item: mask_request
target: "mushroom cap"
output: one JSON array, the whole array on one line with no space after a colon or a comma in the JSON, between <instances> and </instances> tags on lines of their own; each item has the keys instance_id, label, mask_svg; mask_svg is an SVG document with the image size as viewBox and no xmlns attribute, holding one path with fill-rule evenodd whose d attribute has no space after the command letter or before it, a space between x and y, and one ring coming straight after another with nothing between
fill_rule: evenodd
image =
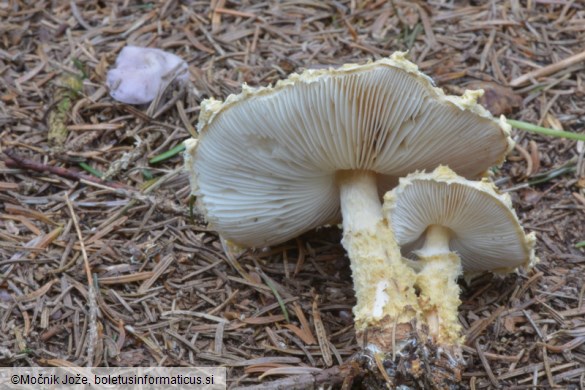
<instances>
[{"instance_id":1,"label":"mushroom cap","mask_svg":"<svg viewBox=\"0 0 585 390\"><path fill-rule=\"evenodd\" d=\"M451 234L449 244L450 250L457 253L461 260L465 272L491 271L496 272L509 272L518 267L529 267L537 262L534 252L535 237L533 233L525 235L507 194L499 194L493 184L486 179L479 181L470 181L458 176L450 169L444 166L440 166L431 173L423 173L417 172L400 179L400 185L384 196L384 214L390 222L398 243L405 257L411 257L424 245L426 229L431 225L438 225L448 228Z\"/></svg>"},{"instance_id":2,"label":"mushroom cap","mask_svg":"<svg viewBox=\"0 0 585 390\"><path fill-rule=\"evenodd\" d=\"M228 96L224 103L210 98L202 102L198 125L199 139L186 141L185 163L190 175L192 193L197 196L199 206L211 226L231 242L244 246L259 247L280 243L318 226L340 221L339 192L336 182L336 172L344 170L370 170L379 174L380 182L392 182L391 177L399 177L418 169L433 169L440 164L448 164L466 177L479 177L491 166L502 163L512 144L507 123L503 117L498 120L476 102L482 91L468 91L461 97L447 96L399 52L391 57L362 65L347 65L327 70L308 70L300 74L294 74L272 87L251 88L245 85L240 94Z\"/></svg>"}]
</instances>

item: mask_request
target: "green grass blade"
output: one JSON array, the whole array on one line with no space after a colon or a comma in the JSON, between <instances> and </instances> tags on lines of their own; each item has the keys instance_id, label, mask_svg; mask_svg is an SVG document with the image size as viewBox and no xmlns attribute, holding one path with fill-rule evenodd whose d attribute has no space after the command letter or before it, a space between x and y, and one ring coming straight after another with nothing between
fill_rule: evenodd
<instances>
[{"instance_id":1,"label":"green grass blade","mask_svg":"<svg viewBox=\"0 0 585 390\"><path fill-rule=\"evenodd\" d=\"M183 143L180 143L180 144L169 150L161 154L156 156L149 160L150 165L151 164L155 164L163 161L173 157L182 152L186 149Z\"/></svg>"},{"instance_id":2,"label":"green grass blade","mask_svg":"<svg viewBox=\"0 0 585 390\"><path fill-rule=\"evenodd\" d=\"M101 178L103 177L103 174L99 171L91 167L91 166L84 162L80 162L79 165L80 167L94 176Z\"/></svg>"},{"instance_id":3,"label":"green grass blade","mask_svg":"<svg viewBox=\"0 0 585 390\"><path fill-rule=\"evenodd\" d=\"M576 167L574 166L567 166L552 170L540 175L535 175L532 179L528 181L528 185L534 185L544 183L562 175L576 171Z\"/></svg>"},{"instance_id":4,"label":"green grass blade","mask_svg":"<svg viewBox=\"0 0 585 390\"><path fill-rule=\"evenodd\" d=\"M190 195L188 202L189 210L189 214L190 220L193 224L195 220L194 208L196 201L196 196L192 195Z\"/></svg>"},{"instance_id":5,"label":"green grass blade","mask_svg":"<svg viewBox=\"0 0 585 390\"><path fill-rule=\"evenodd\" d=\"M564 131L556 130L548 128L538 126L525 122L514 120L507 119L508 123L515 128L529 132L533 132L553 137L557 137L576 140L585 141L585 134L576 133Z\"/></svg>"},{"instance_id":6,"label":"green grass blade","mask_svg":"<svg viewBox=\"0 0 585 390\"><path fill-rule=\"evenodd\" d=\"M276 298L279 305L287 323L290 323L289 315L284 302L282 298L278 292L276 287L272 280L261 270L258 268L256 268L257 273L258 272L265 283L271 290Z\"/></svg>"}]
</instances>

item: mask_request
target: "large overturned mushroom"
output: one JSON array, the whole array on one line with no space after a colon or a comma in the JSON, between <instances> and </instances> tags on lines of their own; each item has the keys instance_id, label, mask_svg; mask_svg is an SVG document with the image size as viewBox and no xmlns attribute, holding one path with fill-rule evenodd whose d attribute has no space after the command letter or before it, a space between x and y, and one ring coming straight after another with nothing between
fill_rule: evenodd
<instances>
[{"instance_id":1,"label":"large overturned mushroom","mask_svg":"<svg viewBox=\"0 0 585 390\"><path fill-rule=\"evenodd\" d=\"M367 330L368 342L386 351L392 348L392 334L400 333L402 324L406 329L416 312L417 298L413 286L416 274L402 259L391 230L383 217L379 189L392 179L419 169L433 169L440 164L448 164L465 177L474 178L482 175L489 167L501 163L511 144L506 121L495 119L475 101L481 92L468 91L461 97L447 96L399 52L391 57L363 65L346 65L336 69L306 71L279 82L274 87L258 88L243 87L242 93L230 96L223 102L211 99L202 102L198 126L199 139L186 141L185 157L193 194L212 228L229 241L242 247L262 247L281 243L315 227L343 221L343 244L350 259L357 301L354 311L356 328L361 335Z\"/></svg>"},{"instance_id":2,"label":"large overturned mushroom","mask_svg":"<svg viewBox=\"0 0 585 390\"><path fill-rule=\"evenodd\" d=\"M469 181L457 175L449 168L440 166L431 173L414 173L400 179L400 184L384 196L384 214L389 221L404 256L416 260L417 275L415 285L419 290L419 305L423 319L436 343L445 347L457 347L461 339L461 329L456 311L460 303L457 280L464 272L473 273L483 272L506 273L519 268L530 268L537 260L534 254L534 233L525 235L511 204L509 196L497 193L494 185L486 179L481 181Z\"/></svg>"}]
</instances>

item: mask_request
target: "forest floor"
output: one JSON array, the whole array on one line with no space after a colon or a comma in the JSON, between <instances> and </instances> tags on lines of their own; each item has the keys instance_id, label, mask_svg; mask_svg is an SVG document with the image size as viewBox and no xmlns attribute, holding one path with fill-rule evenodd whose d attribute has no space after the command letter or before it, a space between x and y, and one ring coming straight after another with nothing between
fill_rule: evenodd
<instances>
[{"instance_id":1,"label":"forest floor","mask_svg":"<svg viewBox=\"0 0 585 390\"><path fill-rule=\"evenodd\" d=\"M180 154L155 164L149 160L182 143L194 130L203 97L224 98L241 90L242 82L254 86L268 85L304 69L377 59L401 50L448 93L461 94L466 88L487 90L483 102L494 114L566 131L585 133L585 3L573 0L445 1L318 1L314 0L155 2L112 1L74 2L40 0L31 5L15 0L0 3L0 365L5 366L51 365L166 366L226 366L230 388L265 383L269 389L292 378L302 382L318 369L338 366L358 352L351 310L355 302L349 266L337 227L308 232L298 239L266 250L244 252L235 262L225 255L217 235L189 213L190 190ZM585 388L585 248L579 246L585 239L585 179L584 146L576 141L513 130L516 147L493 179L509 195L526 230L536 232L539 263L531 270L500 277L487 274L461 286L463 293L459 317L466 337L464 352L468 365L462 379L466 388ZM129 106L112 100L105 85L106 74L124 45L150 46L173 52L188 62L190 83L149 106ZM319 379L324 387L340 384L336 377L324 375ZM97 287L95 296L89 294L89 283ZM95 180L89 171L103 176Z\"/></svg>"}]
</instances>

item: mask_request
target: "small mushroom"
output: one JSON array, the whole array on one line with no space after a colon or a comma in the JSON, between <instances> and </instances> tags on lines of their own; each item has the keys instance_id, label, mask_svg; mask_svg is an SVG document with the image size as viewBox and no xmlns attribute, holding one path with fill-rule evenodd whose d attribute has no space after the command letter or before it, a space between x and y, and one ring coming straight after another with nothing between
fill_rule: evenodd
<instances>
[{"instance_id":1,"label":"small mushroom","mask_svg":"<svg viewBox=\"0 0 585 390\"><path fill-rule=\"evenodd\" d=\"M176 80L186 81L188 77L187 64L183 59L171 53L158 49L133 46L125 46L119 54L116 60L115 67L108 71L106 83L110 91L110 95L116 100L128 104L143 104L151 102L157 95L160 89L165 87L176 74Z\"/></svg>"},{"instance_id":2,"label":"small mushroom","mask_svg":"<svg viewBox=\"0 0 585 390\"><path fill-rule=\"evenodd\" d=\"M420 289L419 304L431 335L439 344L456 345L461 341L461 330L456 311L460 303L457 279L464 272L473 273L489 271L496 273L508 273L520 267L529 268L537 262L534 252L535 237L533 233L525 235L512 206L508 194L497 194L495 186L486 179L478 182L464 179L445 166L440 166L431 173L414 173L400 179L400 184L384 196L384 213L390 224L404 256L417 260L418 268L415 285Z\"/></svg>"},{"instance_id":3,"label":"small mushroom","mask_svg":"<svg viewBox=\"0 0 585 390\"><path fill-rule=\"evenodd\" d=\"M230 96L223 102L211 99L202 102L198 125L199 139L186 140L185 162L199 207L212 227L231 243L246 247L261 247L278 244L316 227L343 221L343 243L350 259L357 301L354 311L356 328L360 334L369 329L368 341L384 351L391 350L397 322L407 328L416 311L417 299L413 285L416 274L402 259L391 230L383 217L380 190L397 178L417 169L433 169L442 163L451 165L466 177L474 178L482 175L489 167L501 163L511 147L509 128L504 119L497 120L475 102L482 92L468 91L461 97L447 96L399 52L391 57L362 65L351 64L328 70L308 70L300 74L295 74L271 87L250 88L244 85L242 93Z\"/></svg>"}]
</instances>

